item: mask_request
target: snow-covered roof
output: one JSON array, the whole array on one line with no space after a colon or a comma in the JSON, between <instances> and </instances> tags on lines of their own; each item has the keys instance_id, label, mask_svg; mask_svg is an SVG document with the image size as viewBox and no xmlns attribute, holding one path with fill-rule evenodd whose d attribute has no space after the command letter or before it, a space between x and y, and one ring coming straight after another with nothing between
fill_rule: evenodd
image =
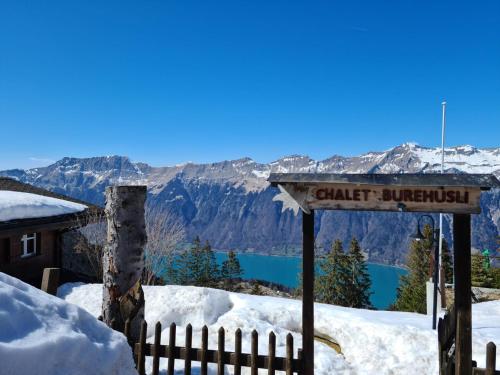
<instances>
[{"instance_id":1,"label":"snow-covered roof","mask_svg":"<svg viewBox=\"0 0 500 375\"><path fill-rule=\"evenodd\" d=\"M49 375L59 374L78 375L96 374L117 375L137 375L134 364L131 350L124 335L109 328L82 308L46 293L5 274L0 272L0 358L2 359L1 374L26 374Z\"/></svg>"},{"instance_id":2,"label":"snow-covered roof","mask_svg":"<svg viewBox=\"0 0 500 375\"><path fill-rule=\"evenodd\" d=\"M30 193L14 191L0 190L0 221L6 221L56 216L60 215L77 213L85 210L87 206L82 204L56 198Z\"/></svg>"}]
</instances>

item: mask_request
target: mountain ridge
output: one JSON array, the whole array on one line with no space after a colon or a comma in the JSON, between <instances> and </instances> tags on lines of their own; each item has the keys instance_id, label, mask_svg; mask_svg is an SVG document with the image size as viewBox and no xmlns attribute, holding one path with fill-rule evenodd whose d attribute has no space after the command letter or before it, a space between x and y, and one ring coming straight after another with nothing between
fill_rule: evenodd
<instances>
[{"instance_id":1,"label":"mountain ridge","mask_svg":"<svg viewBox=\"0 0 500 375\"><path fill-rule=\"evenodd\" d=\"M306 155L288 155L268 163L259 163L248 157L211 163L184 163L171 166L154 167L142 162L133 162L126 156L113 156L82 158L66 157L46 167L0 171L0 175L10 177L80 199L103 205L105 187L114 184L144 184L148 186L148 198L152 204L171 211L184 226L189 239L197 235L208 240L220 250L236 249L264 253L296 254L300 249L300 215L296 216L289 210L282 211L281 203L271 200L279 192L265 181L271 172L362 173L427 173L440 171L441 149L421 146L408 142L385 151L372 151L356 156L335 155L321 160L315 160ZM414 227L415 215L410 214L361 212L328 212L317 212L317 242L325 248L335 238L344 238L346 245L351 236L358 237L372 261L390 264L402 264L408 247L408 234ZM445 171L452 173L492 173L500 178L500 148L478 148L468 145L445 148ZM500 226L500 192L492 191L484 194L481 203L483 212L473 218L473 246L480 248L494 246L494 238L498 235ZM450 216L445 216L444 235L450 240ZM388 224L393 229L389 235L385 229Z\"/></svg>"}]
</instances>

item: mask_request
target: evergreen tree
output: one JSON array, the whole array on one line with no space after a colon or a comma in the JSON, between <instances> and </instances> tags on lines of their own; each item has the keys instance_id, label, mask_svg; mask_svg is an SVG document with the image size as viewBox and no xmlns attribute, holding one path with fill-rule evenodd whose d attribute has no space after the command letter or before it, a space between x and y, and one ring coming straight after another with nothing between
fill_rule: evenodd
<instances>
[{"instance_id":1,"label":"evergreen tree","mask_svg":"<svg viewBox=\"0 0 500 375\"><path fill-rule=\"evenodd\" d=\"M371 283L370 276L367 269L367 265L359 244L359 243L355 237L351 241L348 256L349 278L346 298L347 306L358 308L372 308L370 300L370 291Z\"/></svg>"},{"instance_id":2,"label":"evergreen tree","mask_svg":"<svg viewBox=\"0 0 500 375\"><path fill-rule=\"evenodd\" d=\"M176 267L171 272L176 284L181 285L188 285L192 284L193 279L193 275L191 269L192 265L191 256L192 252L191 249L184 249L179 255L176 260Z\"/></svg>"},{"instance_id":3,"label":"evergreen tree","mask_svg":"<svg viewBox=\"0 0 500 375\"><path fill-rule=\"evenodd\" d=\"M215 286L219 279L219 271L214 252L208 242L202 247L200 237L196 237L189 249L182 252L177 259L177 268L175 272L175 277L177 284L184 285L206 286L211 287Z\"/></svg>"},{"instance_id":4,"label":"evergreen tree","mask_svg":"<svg viewBox=\"0 0 500 375\"><path fill-rule=\"evenodd\" d=\"M442 247L441 260L444 272L445 278L445 282L448 283L453 283L453 265L450 250L447 242L443 237L442 243Z\"/></svg>"},{"instance_id":5,"label":"evergreen tree","mask_svg":"<svg viewBox=\"0 0 500 375\"><path fill-rule=\"evenodd\" d=\"M431 226L425 225L423 233L424 239L420 241L414 240L411 244L408 256L407 265L409 269L407 275L403 275L400 280L400 285L397 291L397 298L394 305L395 310L423 313L426 313L426 283L429 278L429 271L431 263L430 259L432 239L433 234Z\"/></svg>"},{"instance_id":6,"label":"evergreen tree","mask_svg":"<svg viewBox=\"0 0 500 375\"><path fill-rule=\"evenodd\" d=\"M319 266L321 273L316 279L315 287L316 295L316 300L320 302L344 306L348 306L347 295L347 290L349 286L349 280L350 274L349 270L348 257L343 250L342 243L340 240L336 240L332 245L331 251L319 262Z\"/></svg>"},{"instance_id":7,"label":"evergreen tree","mask_svg":"<svg viewBox=\"0 0 500 375\"><path fill-rule=\"evenodd\" d=\"M188 251L187 259L187 263L188 285L203 286L202 282L203 264L203 249L201 245L201 239L197 236L193 241L191 247Z\"/></svg>"},{"instance_id":8,"label":"evergreen tree","mask_svg":"<svg viewBox=\"0 0 500 375\"><path fill-rule=\"evenodd\" d=\"M478 253L471 256L471 281L473 286L480 287L486 287L490 286L492 281L489 273L485 267L485 261L483 253Z\"/></svg>"},{"instance_id":9,"label":"evergreen tree","mask_svg":"<svg viewBox=\"0 0 500 375\"><path fill-rule=\"evenodd\" d=\"M220 278L220 273L218 265L216 259L215 254L210 245L207 240L201 251L201 271L197 280L196 285L202 286L215 287Z\"/></svg>"},{"instance_id":10,"label":"evergreen tree","mask_svg":"<svg viewBox=\"0 0 500 375\"><path fill-rule=\"evenodd\" d=\"M231 289L232 282L236 279L242 278L243 271L241 267L238 259L234 251L229 251L227 255L227 260L224 261L221 268L221 277L224 281L226 289Z\"/></svg>"},{"instance_id":11,"label":"evergreen tree","mask_svg":"<svg viewBox=\"0 0 500 375\"><path fill-rule=\"evenodd\" d=\"M297 275L297 286L293 291L293 295L298 298L301 298L303 294L302 292L303 290L303 274L301 270ZM303 267L302 259L299 266L300 271L301 269L302 271ZM316 284L314 287L314 291L315 295L314 298L316 298Z\"/></svg>"},{"instance_id":12,"label":"evergreen tree","mask_svg":"<svg viewBox=\"0 0 500 375\"><path fill-rule=\"evenodd\" d=\"M302 297L303 279L303 262L301 258L298 268L300 270L297 275L297 286L293 291L293 295L296 297ZM324 248L315 243L315 252L316 256L314 261L315 267L315 274L317 278L316 272L319 262L319 256L321 256L317 254L324 254L325 252ZM314 286L315 299L318 301L316 297L317 287L317 279L316 282Z\"/></svg>"},{"instance_id":13,"label":"evergreen tree","mask_svg":"<svg viewBox=\"0 0 500 375\"><path fill-rule=\"evenodd\" d=\"M163 283L166 284L177 284L178 282L178 271L176 267L175 262L176 257L174 255L170 254L168 256L167 254L164 264L165 270L163 276Z\"/></svg>"},{"instance_id":14,"label":"evergreen tree","mask_svg":"<svg viewBox=\"0 0 500 375\"><path fill-rule=\"evenodd\" d=\"M491 267L489 270L489 276L491 279L491 287L493 288L500 289L500 268Z\"/></svg>"}]
</instances>

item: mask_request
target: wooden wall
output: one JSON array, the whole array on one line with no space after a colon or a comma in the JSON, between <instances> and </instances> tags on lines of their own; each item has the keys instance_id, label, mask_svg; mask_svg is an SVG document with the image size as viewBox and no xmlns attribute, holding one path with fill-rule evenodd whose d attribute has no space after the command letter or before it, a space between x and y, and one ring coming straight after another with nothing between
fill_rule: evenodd
<instances>
[{"instance_id":1,"label":"wooden wall","mask_svg":"<svg viewBox=\"0 0 500 375\"><path fill-rule=\"evenodd\" d=\"M40 284L44 268L49 267L54 267L59 266L58 245L58 231L40 231L41 242L38 246L39 252L34 256L23 258L23 246L21 239L24 233L20 233L3 238L0 232L0 272L6 273L40 288Z\"/></svg>"}]
</instances>

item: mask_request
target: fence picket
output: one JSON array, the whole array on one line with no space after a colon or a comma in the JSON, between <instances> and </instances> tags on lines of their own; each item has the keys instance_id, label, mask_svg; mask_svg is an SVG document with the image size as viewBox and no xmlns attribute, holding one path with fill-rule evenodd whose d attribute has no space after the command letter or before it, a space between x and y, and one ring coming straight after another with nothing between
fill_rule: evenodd
<instances>
[{"instance_id":1,"label":"fence picket","mask_svg":"<svg viewBox=\"0 0 500 375\"><path fill-rule=\"evenodd\" d=\"M300 366L300 370L298 372L299 375L301 375L303 371L303 352L301 348L299 348L298 351L298 358Z\"/></svg>"},{"instance_id":2,"label":"fence picket","mask_svg":"<svg viewBox=\"0 0 500 375\"><path fill-rule=\"evenodd\" d=\"M175 357L175 352L176 330L176 325L175 323L171 323L169 331L169 335L168 354L168 363L167 374L170 375L174 375Z\"/></svg>"},{"instance_id":3,"label":"fence picket","mask_svg":"<svg viewBox=\"0 0 500 375\"><path fill-rule=\"evenodd\" d=\"M496 347L494 343L490 341L487 345L486 350L486 375L494 375L495 373L496 361Z\"/></svg>"},{"instance_id":4,"label":"fence picket","mask_svg":"<svg viewBox=\"0 0 500 375\"><path fill-rule=\"evenodd\" d=\"M217 369L218 375L224 375L224 364L225 342L225 331L223 327L220 327L219 331L218 332L218 342L217 363Z\"/></svg>"},{"instance_id":5,"label":"fence picket","mask_svg":"<svg viewBox=\"0 0 500 375\"><path fill-rule=\"evenodd\" d=\"M235 333L235 346L234 375L241 375L241 362L242 342L242 334L241 329L238 328Z\"/></svg>"},{"instance_id":6,"label":"fence picket","mask_svg":"<svg viewBox=\"0 0 500 375\"><path fill-rule=\"evenodd\" d=\"M276 338L275 333L271 331L269 335L269 346L268 351L269 349L268 356L268 375L275 375L275 358L276 342Z\"/></svg>"},{"instance_id":7,"label":"fence picket","mask_svg":"<svg viewBox=\"0 0 500 375\"><path fill-rule=\"evenodd\" d=\"M155 328L154 344L153 349L153 362L152 375L158 375L159 373L160 356L161 334L161 323L157 321Z\"/></svg>"},{"instance_id":8,"label":"fence picket","mask_svg":"<svg viewBox=\"0 0 500 375\"><path fill-rule=\"evenodd\" d=\"M131 323L130 319L127 319L124 326L124 334L127 339L127 341L132 348L133 348L133 344L131 341L130 333Z\"/></svg>"},{"instance_id":9,"label":"fence picket","mask_svg":"<svg viewBox=\"0 0 500 375\"><path fill-rule=\"evenodd\" d=\"M192 337L192 328L191 324L186 325L185 346L185 369L184 374L187 375L191 375L191 359Z\"/></svg>"},{"instance_id":10,"label":"fence picket","mask_svg":"<svg viewBox=\"0 0 500 375\"><path fill-rule=\"evenodd\" d=\"M145 375L145 355L146 341L147 327L147 323L144 319L141 324L140 337L139 348L137 356L138 367L138 371L139 375Z\"/></svg>"},{"instance_id":11,"label":"fence picket","mask_svg":"<svg viewBox=\"0 0 500 375\"><path fill-rule=\"evenodd\" d=\"M208 328L205 324L202 329L202 333L201 364L201 375L207 375L207 359L208 339Z\"/></svg>"},{"instance_id":12,"label":"fence picket","mask_svg":"<svg viewBox=\"0 0 500 375\"><path fill-rule=\"evenodd\" d=\"M293 375L293 337L291 333L288 333L286 337L286 375Z\"/></svg>"},{"instance_id":13,"label":"fence picket","mask_svg":"<svg viewBox=\"0 0 500 375\"><path fill-rule=\"evenodd\" d=\"M258 373L258 362L257 364L258 358L258 334L256 330L253 330L251 334L251 375L257 375Z\"/></svg>"}]
</instances>

